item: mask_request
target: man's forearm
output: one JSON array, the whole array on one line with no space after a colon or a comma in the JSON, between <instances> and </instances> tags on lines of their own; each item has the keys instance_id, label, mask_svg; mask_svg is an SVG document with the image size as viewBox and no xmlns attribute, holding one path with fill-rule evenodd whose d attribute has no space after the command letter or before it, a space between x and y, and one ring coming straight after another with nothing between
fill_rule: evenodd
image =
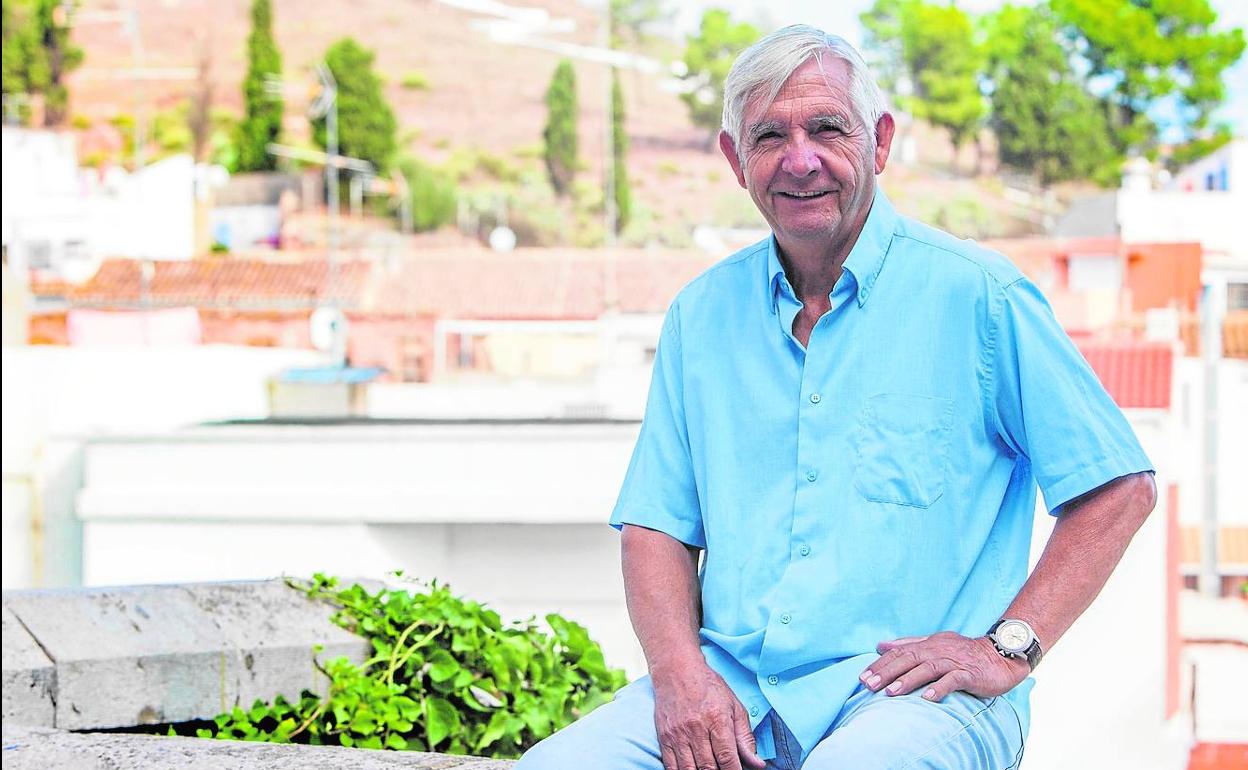
<instances>
[{"instance_id":1,"label":"man's forearm","mask_svg":"<svg viewBox=\"0 0 1248 770\"><path fill-rule=\"evenodd\" d=\"M622 535L622 566L628 612L651 672L704 663L699 644L700 612L700 589L697 577L697 552L664 533L625 524Z\"/></svg>"},{"instance_id":2,"label":"man's forearm","mask_svg":"<svg viewBox=\"0 0 1248 770\"><path fill-rule=\"evenodd\" d=\"M1156 503L1156 489L1151 473L1138 473L1117 479L1070 503L1058 519L1051 536L1034 570L1003 616L1027 621L1033 628L1045 651L1049 650L1099 594L1132 538Z\"/></svg>"}]
</instances>

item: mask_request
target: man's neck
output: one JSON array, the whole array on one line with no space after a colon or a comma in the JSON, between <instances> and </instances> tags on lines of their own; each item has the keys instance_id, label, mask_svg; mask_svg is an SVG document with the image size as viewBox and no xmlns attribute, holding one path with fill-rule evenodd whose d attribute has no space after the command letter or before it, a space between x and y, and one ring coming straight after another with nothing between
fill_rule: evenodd
<instances>
[{"instance_id":1,"label":"man's neck","mask_svg":"<svg viewBox=\"0 0 1248 770\"><path fill-rule=\"evenodd\" d=\"M826 307L831 293L842 273L844 264L865 227L866 215L856 225L845 239L835 242L806 241L788 242L777 235L780 261L798 299L808 306L812 305Z\"/></svg>"}]
</instances>

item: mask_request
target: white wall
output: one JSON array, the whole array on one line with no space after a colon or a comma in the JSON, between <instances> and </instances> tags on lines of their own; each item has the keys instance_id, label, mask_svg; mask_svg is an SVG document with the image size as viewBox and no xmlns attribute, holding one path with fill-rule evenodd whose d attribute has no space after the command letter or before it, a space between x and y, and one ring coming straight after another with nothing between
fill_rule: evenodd
<instances>
[{"instance_id":1,"label":"white wall","mask_svg":"<svg viewBox=\"0 0 1248 770\"><path fill-rule=\"evenodd\" d=\"M3 439L3 588L8 589L76 584L81 580L80 543L74 500L82 484L81 449L85 436L144 430L165 430L208 420L267 416L266 378L287 367L323 363L323 356L309 351L212 346L176 349L29 347L3 347L2 435Z\"/></svg>"},{"instance_id":2,"label":"white wall","mask_svg":"<svg viewBox=\"0 0 1248 770\"><path fill-rule=\"evenodd\" d=\"M203 428L156 435L96 439L88 444L78 512L83 521L83 583L93 585L254 578L327 572L345 577L381 578L399 568L410 576L447 582L458 592L493 605L507 619L558 612L589 627L610 661L637 677L645 667L624 608L618 535L606 525L639 428L636 423L602 424L453 424L353 427L259 426Z\"/></svg>"},{"instance_id":3,"label":"white wall","mask_svg":"<svg viewBox=\"0 0 1248 770\"><path fill-rule=\"evenodd\" d=\"M1191 164L1178 172L1167 187L1178 191L1184 189L1205 190L1206 176L1211 173L1218 177L1225 168L1227 175L1227 189L1234 191L1248 189L1248 140L1236 139L1217 151Z\"/></svg>"},{"instance_id":4,"label":"white wall","mask_svg":"<svg viewBox=\"0 0 1248 770\"><path fill-rule=\"evenodd\" d=\"M1174 479L1170 472L1176 453L1172 443L1173 425L1164 411L1132 410L1127 412L1134 430L1158 470L1159 505L1139 531L1099 597L1045 657L1035 676L1036 685L1032 693L1032 726L1023 766L1029 770L1084 768L1132 770L1178 770L1186 767L1187 736L1181 723L1167 724L1164 718L1165 696L1166 487ZM1038 558L1056 521L1045 512L1041 501L1033 537L1032 564Z\"/></svg>"},{"instance_id":5,"label":"white wall","mask_svg":"<svg viewBox=\"0 0 1248 770\"><path fill-rule=\"evenodd\" d=\"M1218 441L1217 508L1220 525L1248 526L1248 484L1244 484L1243 469L1248 467L1248 360L1226 359L1219 362L1218 397ZM1173 474L1179 485L1179 518L1182 525L1198 525L1201 520L1206 491L1204 455L1204 364L1199 358L1176 358L1173 411L1176 427L1174 435Z\"/></svg>"},{"instance_id":6,"label":"white wall","mask_svg":"<svg viewBox=\"0 0 1248 770\"><path fill-rule=\"evenodd\" d=\"M160 260L189 260L194 256L195 166L190 155L174 155L151 164L132 174L112 169L106 184L95 185L86 201L87 214L90 224L92 255L97 258L120 257Z\"/></svg>"},{"instance_id":7,"label":"white wall","mask_svg":"<svg viewBox=\"0 0 1248 770\"><path fill-rule=\"evenodd\" d=\"M1117 207L1119 234L1124 243L1151 243L1200 242L1206 251L1248 257L1248 242L1244 237L1241 223L1244 211L1248 211L1248 188L1229 192L1194 192L1121 190L1118 194Z\"/></svg>"}]
</instances>

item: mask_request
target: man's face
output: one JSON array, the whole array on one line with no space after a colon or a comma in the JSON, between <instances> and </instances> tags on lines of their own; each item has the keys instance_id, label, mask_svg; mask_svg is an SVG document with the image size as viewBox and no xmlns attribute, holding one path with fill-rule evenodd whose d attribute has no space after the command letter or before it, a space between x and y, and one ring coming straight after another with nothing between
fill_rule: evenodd
<instances>
[{"instance_id":1,"label":"man's face","mask_svg":"<svg viewBox=\"0 0 1248 770\"><path fill-rule=\"evenodd\" d=\"M875 175L883 171L891 142L893 125L891 116L885 115L877 126L877 140L852 107L850 65L839 59L824 55L823 67L815 57L800 66L786 81L772 104L763 109L761 98L748 105L739 144L743 163L738 159L735 146L726 133L721 134L720 145L741 183L747 190L783 246L811 242L838 249L855 239L869 212L874 193Z\"/></svg>"}]
</instances>

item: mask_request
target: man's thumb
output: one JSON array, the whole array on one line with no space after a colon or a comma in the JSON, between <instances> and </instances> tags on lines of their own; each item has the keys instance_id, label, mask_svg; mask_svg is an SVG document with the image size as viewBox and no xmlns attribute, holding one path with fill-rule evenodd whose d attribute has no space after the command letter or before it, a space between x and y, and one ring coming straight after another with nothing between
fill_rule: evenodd
<instances>
[{"instance_id":1,"label":"man's thumb","mask_svg":"<svg viewBox=\"0 0 1248 770\"><path fill-rule=\"evenodd\" d=\"M746 767L763 770L767 763L759 757L756 751L756 745L755 738L751 729L749 720L745 713L743 708L739 708L736 713L737 717L734 721L738 753Z\"/></svg>"}]
</instances>

